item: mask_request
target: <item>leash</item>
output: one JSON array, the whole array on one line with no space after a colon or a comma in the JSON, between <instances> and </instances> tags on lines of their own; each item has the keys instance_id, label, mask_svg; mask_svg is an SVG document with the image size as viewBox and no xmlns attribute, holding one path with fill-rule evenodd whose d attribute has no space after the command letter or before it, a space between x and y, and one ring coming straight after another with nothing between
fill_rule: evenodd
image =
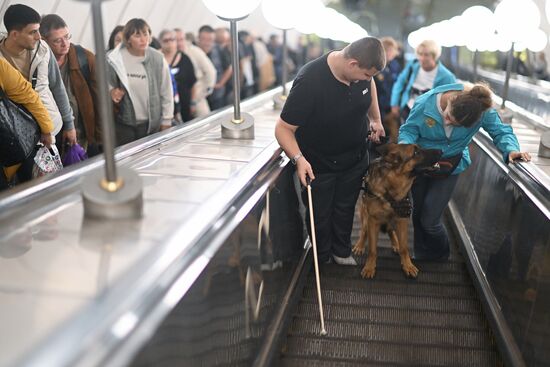
<instances>
[{"instance_id":1,"label":"leash","mask_svg":"<svg viewBox=\"0 0 550 367\"><path fill-rule=\"evenodd\" d=\"M319 270L315 230L312 197L311 188L311 179L306 174L306 178L308 197L309 211L310 217L311 233L314 258L314 267L316 279L316 284L320 316L321 330L320 334L324 336L328 334L325 329L323 307L321 294L321 290Z\"/></svg>"}]
</instances>

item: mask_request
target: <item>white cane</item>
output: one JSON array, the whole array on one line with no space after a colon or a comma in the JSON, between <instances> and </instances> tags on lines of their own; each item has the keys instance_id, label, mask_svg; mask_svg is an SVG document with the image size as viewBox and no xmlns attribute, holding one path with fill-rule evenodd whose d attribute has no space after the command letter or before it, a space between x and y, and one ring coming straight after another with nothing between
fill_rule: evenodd
<instances>
[{"instance_id":1,"label":"white cane","mask_svg":"<svg viewBox=\"0 0 550 367\"><path fill-rule=\"evenodd\" d=\"M324 320L323 306L322 302L319 269L317 252L316 239L314 219L312 198L311 187L311 182L310 177L306 175L308 198L310 220L312 244L314 257L314 267L316 279L316 284L320 315L321 329L321 335L326 335L327 333L325 329Z\"/></svg>"}]
</instances>

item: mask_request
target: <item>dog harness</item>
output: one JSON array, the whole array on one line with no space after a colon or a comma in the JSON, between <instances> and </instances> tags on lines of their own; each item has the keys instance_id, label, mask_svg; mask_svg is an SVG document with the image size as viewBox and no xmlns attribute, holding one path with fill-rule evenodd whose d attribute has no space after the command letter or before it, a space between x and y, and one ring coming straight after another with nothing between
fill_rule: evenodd
<instances>
[{"instance_id":1,"label":"dog harness","mask_svg":"<svg viewBox=\"0 0 550 367\"><path fill-rule=\"evenodd\" d=\"M412 211L412 205L409 192L403 199L398 201L394 200L388 192L385 193L383 197L376 194L369 189L367 182L363 179L363 185L362 189L365 193L364 194L371 198L377 198L380 200L387 201L390 205L398 217L403 218L407 218L411 215Z\"/></svg>"}]
</instances>

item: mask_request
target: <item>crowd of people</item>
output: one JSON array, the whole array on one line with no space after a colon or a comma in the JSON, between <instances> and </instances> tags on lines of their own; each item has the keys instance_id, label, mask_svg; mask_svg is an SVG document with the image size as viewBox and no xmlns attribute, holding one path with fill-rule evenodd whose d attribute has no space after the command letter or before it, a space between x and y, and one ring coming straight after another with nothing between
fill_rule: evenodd
<instances>
[{"instance_id":1,"label":"crowd of people","mask_svg":"<svg viewBox=\"0 0 550 367\"><path fill-rule=\"evenodd\" d=\"M117 25L110 34L107 46L107 55L109 90L114 113L116 145L120 146L178 124L184 123L231 104L233 100L231 42L229 30L205 25L199 28L196 36L179 28L161 30L155 35L146 20L134 18L123 25ZM3 16L7 34L0 39L0 57L3 61L1 79L6 86L4 90L10 99L25 106L39 123L43 136L40 142L47 147L54 143L60 155L78 144L90 158L102 152L102 136L98 100L94 53L78 44L73 43L70 27L63 18L56 14L41 15L34 9L22 3L8 6ZM276 85L282 81L282 44L275 34L265 43L245 30L238 34L241 83L241 98L247 98ZM37 146L34 153L15 166L2 167L0 171L0 190L31 180ZM34 96L22 102L13 84L15 80L18 86ZM20 83L19 76L30 85L30 89ZM296 69L298 63L295 57L291 71Z\"/></svg>"}]
</instances>

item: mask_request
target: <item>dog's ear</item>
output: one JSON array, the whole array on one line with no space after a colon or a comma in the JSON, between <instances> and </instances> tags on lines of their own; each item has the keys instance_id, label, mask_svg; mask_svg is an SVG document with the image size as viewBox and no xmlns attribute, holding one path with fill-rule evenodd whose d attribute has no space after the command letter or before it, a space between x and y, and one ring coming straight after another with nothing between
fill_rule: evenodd
<instances>
[{"instance_id":1,"label":"dog's ear","mask_svg":"<svg viewBox=\"0 0 550 367\"><path fill-rule=\"evenodd\" d=\"M378 146L375 150L380 154L383 156L387 155L391 147L395 145L394 143L386 143L388 144L383 144Z\"/></svg>"},{"instance_id":2,"label":"dog's ear","mask_svg":"<svg viewBox=\"0 0 550 367\"><path fill-rule=\"evenodd\" d=\"M397 166L402 162L402 158L399 153L393 149L391 149L398 145L394 143L387 143L389 144L385 144L378 149L377 150L382 156L383 161L393 167Z\"/></svg>"}]
</instances>

